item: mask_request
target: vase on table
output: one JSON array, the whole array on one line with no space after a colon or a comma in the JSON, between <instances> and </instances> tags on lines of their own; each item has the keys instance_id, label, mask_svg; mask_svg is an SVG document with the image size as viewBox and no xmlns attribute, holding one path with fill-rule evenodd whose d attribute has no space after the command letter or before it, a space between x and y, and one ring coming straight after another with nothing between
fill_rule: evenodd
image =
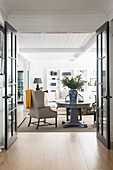
<instances>
[{"instance_id":1,"label":"vase on table","mask_svg":"<svg viewBox=\"0 0 113 170\"><path fill-rule=\"evenodd\" d=\"M76 103L77 101L77 97L78 93L76 89L71 89L69 92L70 102L72 103Z\"/></svg>"}]
</instances>

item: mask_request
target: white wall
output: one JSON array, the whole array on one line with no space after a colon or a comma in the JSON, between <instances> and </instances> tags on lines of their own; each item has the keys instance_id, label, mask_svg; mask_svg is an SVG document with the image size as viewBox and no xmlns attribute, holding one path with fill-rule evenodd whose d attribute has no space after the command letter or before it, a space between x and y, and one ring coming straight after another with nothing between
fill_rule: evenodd
<instances>
[{"instance_id":1,"label":"white wall","mask_svg":"<svg viewBox=\"0 0 113 170\"><path fill-rule=\"evenodd\" d=\"M40 77L42 80L42 85L41 85L46 91L47 87L47 69L50 68L62 68L60 69L64 68L67 69L71 68L72 70L72 68L77 69L96 69L96 58L95 53L88 53L88 52L84 54L74 61L73 62L65 60L50 60L48 61L47 59L43 60L40 60L34 61L33 66L33 75L34 79L36 77ZM33 87L35 88L34 84Z\"/></svg>"},{"instance_id":2,"label":"white wall","mask_svg":"<svg viewBox=\"0 0 113 170\"><path fill-rule=\"evenodd\" d=\"M26 89L28 89L28 77L27 73L29 70L29 77L30 75L29 80L29 88L32 89L33 87L32 83L33 81L32 72L33 72L32 68L33 70L32 62L30 62L30 61L19 54L18 53L18 58L17 71L24 71L24 89L23 87L24 93L24 108L26 108Z\"/></svg>"},{"instance_id":3,"label":"white wall","mask_svg":"<svg viewBox=\"0 0 113 170\"><path fill-rule=\"evenodd\" d=\"M33 78L32 74L33 70L33 63L19 54L18 53L18 58L17 71L24 71L24 90L28 89L28 82L27 71L29 71L30 78L29 76L30 79L29 80L29 88L33 88L32 84Z\"/></svg>"}]
</instances>

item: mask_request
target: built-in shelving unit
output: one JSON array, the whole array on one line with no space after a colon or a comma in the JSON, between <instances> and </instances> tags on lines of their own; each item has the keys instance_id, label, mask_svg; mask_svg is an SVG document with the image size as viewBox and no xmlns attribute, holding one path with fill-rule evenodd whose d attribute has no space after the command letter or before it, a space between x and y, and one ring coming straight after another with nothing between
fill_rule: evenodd
<instances>
[{"instance_id":1,"label":"built-in shelving unit","mask_svg":"<svg viewBox=\"0 0 113 170\"><path fill-rule=\"evenodd\" d=\"M64 99L67 94L68 94L68 90L70 90L66 87L63 87L61 80L62 80L64 76L68 76L69 78L73 77L77 77L75 76L80 74L82 75L82 79L87 81L83 87L81 92L79 92L80 94L84 96L85 95L86 97L86 93L89 94L96 94L96 70L88 69L64 69L56 68L58 69L49 68L47 71L47 88L49 93L48 94L48 100L50 101L54 101L58 99Z\"/></svg>"},{"instance_id":2,"label":"built-in shelving unit","mask_svg":"<svg viewBox=\"0 0 113 170\"><path fill-rule=\"evenodd\" d=\"M65 87L63 87L61 80L62 80L64 76L66 76L70 78L74 77L79 74L81 74L83 79L86 80L87 80L87 70L83 69L84 70L80 69L82 70L72 69L59 69L61 68L55 69L51 68L47 70L47 88L49 92L49 101L53 100L51 101L58 99L63 97L61 96L65 96L68 93L68 89ZM88 83L88 82L84 85L83 90L83 91L87 91ZM65 88L66 89L67 89L67 93L66 92Z\"/></svg>"},{"instance_id":3,"label":"built-in shelving unit","mask_svg":"<svg viewBox=\"0 0 113 170\"><path fill-rule=\"evenodd\" d=\"M47 88L49 92L48 100L51 101L55 101L58 96L57 96L60 89L60 70L58 69L48 69L47 74Z\"/></svg>"}]
</instances>

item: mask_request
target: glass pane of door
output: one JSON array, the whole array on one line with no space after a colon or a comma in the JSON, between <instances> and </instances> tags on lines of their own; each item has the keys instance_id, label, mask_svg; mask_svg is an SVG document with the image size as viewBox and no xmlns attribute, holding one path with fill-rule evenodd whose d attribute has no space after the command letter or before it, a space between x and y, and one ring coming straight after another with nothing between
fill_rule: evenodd
<instances>
[{"instance_id":1,"label":"glass pane of door","mask_svg":"<svg viewBox=\"0 0 113 170\"><path fill-rule=\"evenodd\" d=\"M24 75L23 77L24 73L23 71L18 71L18 103L23 103L23 91L24 83L23 85L24 79Z\"/></svg>"},{"instance_id":2,"label":"glass pane of door","mask_svg":"<svg viewBox=\"0 0 113 170\"><path fill-rule=\"evenodd\" d=\"M97 101L98 109L97 111L98 115L98 130L101 134L101 127L102 129L101 124L101 69L102 65L101 58L102 53L101 52L101 45L102 47L101 42L101 35L100 33L97 37L98 43L98 48L97 63L98 70L97 73L97 92L98 90L97 95L98 103Z\"/></svg>"},{"instance_id":3,"label":"glass pane of door","mask_svg":"<svg viewBox=\"0 0 113 170\"><path fill-rule=\"evenodd\" d=\"M4 73L4 69L5 71L4 66L4 38L5 38L3 29L0 25L0 75L3 75Z\"/></svg>"},{"instance_id":4,"label":"glass pane of door","mask_svg":"<svg viewBox=\"0 0 113 170\"><path fill-rule=\"evenodd\" d=\"M103 56L102 63L102 84L103 82L102 89L102 95L103 97L107 95L107 48L106 43L107 45L107 39L106 32L105 30L102 34L102 58ZM107 102L106 98L103 98L103 104L102 102L103 106L102 104L103 114L103 135L106 140L107 137L107 133L106 129L107 131L106 125L107 127Z\"/></svg>"}]
</instances>

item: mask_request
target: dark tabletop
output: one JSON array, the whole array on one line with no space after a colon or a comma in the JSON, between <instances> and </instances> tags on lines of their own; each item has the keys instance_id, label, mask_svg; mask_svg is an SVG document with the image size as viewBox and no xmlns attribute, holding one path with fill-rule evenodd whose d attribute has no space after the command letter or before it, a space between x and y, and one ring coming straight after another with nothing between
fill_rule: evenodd
<instances>
[{"instance_id":1,"label":"dark tabletop","mask_svg":"<svg viewBox=\"0 0 113 170\"><path fill-rule=\"evenodd\" d=\"M57 102L59 101L56 102L57 106L58 107L71 108L77 108L90 107L91 103L92 102L81 102L73 103L62 101Z\"/></svg>"}]
</instances>

